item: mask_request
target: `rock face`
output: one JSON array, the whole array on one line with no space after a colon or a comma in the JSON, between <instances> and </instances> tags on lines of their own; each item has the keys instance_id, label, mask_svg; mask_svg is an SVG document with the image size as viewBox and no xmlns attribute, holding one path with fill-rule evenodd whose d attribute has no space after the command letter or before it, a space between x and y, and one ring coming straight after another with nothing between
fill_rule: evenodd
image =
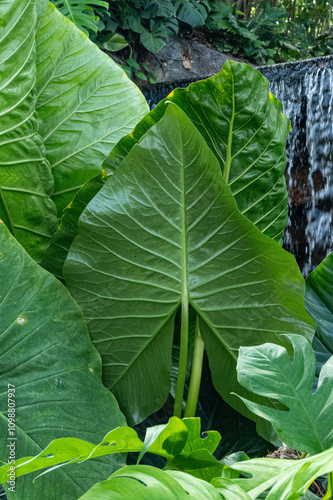
<instances>
[{"instance_id":1,"label":"rock face","mask_svg":"<svg viewBox=\"0 0 333 500\"><path fill-rule=\"evenodd\" d=\"M186 40L182 38L174 37L164 46L162 50L155 55L152 55L149 64L150 69L158 75L157 82L166 82L193 79L200 79L218 73L227 59L240 60L230 55L218 51L212 47L200 42L197 40Z\"/></svg>"}]
</instances>

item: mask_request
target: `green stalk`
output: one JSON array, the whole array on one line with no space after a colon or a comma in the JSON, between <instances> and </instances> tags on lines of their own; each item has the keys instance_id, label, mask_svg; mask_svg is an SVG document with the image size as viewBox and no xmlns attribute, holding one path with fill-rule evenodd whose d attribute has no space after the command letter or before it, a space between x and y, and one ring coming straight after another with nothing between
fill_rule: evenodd
<instances>
[{"instance_id":1,"label":"green stalk","mask_svg":"<svg viewBox=\"0 0 333 500\"><path fill-rule=\"evenodd\" d=\"M183 294L181 317L181 326L180 347L180 351L179 360L177 381L175 395L174 412L174 416L181 418L182 416L182 409L184 388L186 377L187 354L188 352L188 336L189 314L189 309L188 302L187 293Z\"/></svg>"},{"instance_id":2,"label":"green stalk","mask_svg":"<svg viewBox=\"0 0 333 500\"><path fill-rule=\"evenodd\" d=\"M184 417L195 417L198 400L200 386L201 380L203 359L204 349L204 343L201 336L200 332L199 323L199 316L196 317L195 334L194 349L192 366L191 373L190 383L186 407Z\"/></svg>"},{"instance_id":3,"label":"green stalk","mask_svg":"<svg viewBox=\"0 0 333 500\"><path fill-rule=\"evenodd\" d=\"M328 484L327 491L323 499L324 500L332 500L333 498L333 472L329 472L331 473L328 473Z\"/></svg>"}]
</instances>

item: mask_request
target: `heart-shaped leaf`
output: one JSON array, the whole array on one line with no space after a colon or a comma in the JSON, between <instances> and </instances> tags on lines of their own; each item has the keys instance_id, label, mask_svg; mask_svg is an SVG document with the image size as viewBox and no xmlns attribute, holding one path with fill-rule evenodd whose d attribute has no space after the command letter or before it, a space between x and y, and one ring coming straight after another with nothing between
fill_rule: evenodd
<instances>
[{"instance_id":1,"label":"heart-shaped leaf","mask_svg":"<svg viewBox=\"0 0 333 500\"><path fill-rule=\"evenodd\" d=\"M286 161L285 145L290 126L289 121L282 113L282 104L268 90L268 81L256 70L247 65L228 60L216 76L192 84L186 89L176 89L144 118L129 136L124 137L107 158L103 166L109 174L113 172L133 146L164 114L166 109L165 103L170 101L176 103L186 114L204 138L209 147L219 161L222 173L229 185L237 203L239 210L265 234L280 242L287 222L287 194L284 176Z\"/></svg>"},{"instance_id":2,"label":"heart-shaped leaf","mask_svg":"<svg viewBox=\"0 0 333 500\"><path fill-rule=\"evenodd\" d=\"M69 436L98 442L110 428L124 425L125 421L112 394L102 385L100 357L90 341L86 325L81 310L61 283L32 260L8 231L4 224L0 224L0 278L1 282L0 303L1 329L0 374L1 385L0 408L0 447L1 461L7 464L9 455L8 446L13 440L15 458L39 454L52 439ZM31 477L16 479L15 492L9 492L9 499L36 498L46 498L50 500L76 498L102 477L106 478L110 473L121 465L119 457L105 457L77 467L55 471L46 479L40 478L33 485ZM44 467L50 458L44 457Z\"/></svg>"},{"instance_id":3,"label":"heart-shaped leaf","mask_svg":"<svg viewBox=\"0 0 333 500\"><path fill-rule=\"evenodd\" d=\"M300 333L311 339L313 335L313 322L304 309L304 282L293 257L272 240L264 235L238 211L233 197L221 174L218 162L186 115L175 104L170 104L164 116L132 149L119 168L89 204L79 220L79 233L73 243L64 267L64 277L74 296L81 306L88 322L92 339L102 355L104 384L112 390L130 422L138 422L161 407L169 394L174 317L181 304L185 314L190 303L200 317L202 336L207 349L214 385L223 397L246 412L245 406L229 392L242 389L236 378L237 349L242 345L260 344L266 341L287 344L284 333Z\"/></svg>"},{"instance_id":4,"label":"heart-shaped leaf","mask_svg":"<svg viewBox=\"0 0 333 500\"><path fill-rule=\"evenodd\" d=\"M277 400L287 407L288 411L274 409L265 407L254 402L243 400L250 410L271 422L282 441L292 448L313 454L319 453L333 446L333 429L332 425L333 405L333 357L324 365L320 373L318 387L315 393L311 394L315 375L316 361L315 355L309 343L303 337L296 335L288 336L294 348L294 357L292 362L285 348L271 344L266 344L254 347L241 347L237 367L239 381L246 389L260 395Z\"/></svg>"}]
</instances>

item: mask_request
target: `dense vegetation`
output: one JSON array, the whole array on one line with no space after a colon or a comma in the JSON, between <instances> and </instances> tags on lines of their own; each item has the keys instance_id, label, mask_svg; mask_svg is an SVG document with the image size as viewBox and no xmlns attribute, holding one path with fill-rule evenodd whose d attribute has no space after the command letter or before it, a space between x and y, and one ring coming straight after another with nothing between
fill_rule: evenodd
<instances>
[{"instance_id":1,"label":"dense vegetation","mask_svg":"<svg viewBox=\"0 0 333 500\"><path fill-rule=\"evenodd\" d=\"M0 227L0 334L1 352L0 476L9 500L51 500L162 499L234 500L319 498L308 489L318 476L326 490L326 500L333 498L333 356L332 328L333 254L304 281L293 256L281 248L281 240L287 221L287 196L284 172L286 163L285 144L290 126L279 101L268 92L268 81L249 65L228 61L216 76L173 92L150 113L141 92L121 70L47 0L16 0L4 4L0 29L1 68ZM143 441L134 428L169 402L174 415L157 426L149 426ZM265 458L268 447L278 447L282 442L300 452L296 461ZM37 479L29 473L44 470Z\"/></svg>"},{"instance_id":2,"label":"dense vegetation","mask_svg":"<svg viewBox=\"0 0 333 500\"><path fill-rule=\"evenodd\" d=\"M207 41L215 45L219 50L229 52L248 61L267 64L327 55L333 53L332 22L332 2L327 0L240 0L236 2L223 0L117 0L101 1L53 0L59 9L80 27L87 30L91 37L100 47L112 52L122 50L123 66L129 76L135 74L138 78L146 79L146 72L153 82L145 62L146 57L145 50L155 54L163 47L166 41L177 34L190 35L194 30L201 32Z\"/></svg>"}]
</instances>

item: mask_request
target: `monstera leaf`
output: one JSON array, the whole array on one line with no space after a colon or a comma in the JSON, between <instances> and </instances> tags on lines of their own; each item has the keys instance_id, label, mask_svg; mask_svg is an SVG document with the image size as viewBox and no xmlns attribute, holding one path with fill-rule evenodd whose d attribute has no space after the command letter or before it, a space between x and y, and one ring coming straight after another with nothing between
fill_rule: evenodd
<instances>
[{"instance_id":1,"label":"monstera leaf","mask_svg":"<svg viewBox=\"0 0 333 500\"><path fill-rule=\"evenodd\" d=\"M130 422L138 422L162 406L169 394L172 349L175 314L181 305L184 326L188 319L188 304L192 305L200 318L202 336L206 346L214 384L220 394L232 404L246 412L245 405L229 393L241 388L236 379L237 349L242 345L260 344L268 340L283 345L289 343L281 333L300 333L311 339L313 335L313 322L304 309L304 283L294 259L275 242L261 233L255 226L239 213L229 188L222 176L218 162L184 112L170 103L165 115L132 149L119 168L89 204L79 220L79 233L72 245L64 267L64 277L73 295L81 306L87 319L92 340L102 355L104 384L112 390ZM187 335L186 328L181 327L181 349L186 351Z\"/></svg>"},{"instance_id":2,"label":"monstera leaf","mask_svg":"<svg viewBox=\"0 0 333 500\"><path fill-rule=\"evenodd\" d=\"M133 452L140 452L138 463L146 451L162 456L167 459L171 459L184 449L188 439L188 429L184 422L176 417L171 417L167 424L152 427L148 429L144 443L139 439L135 430L129 427L119 427L109 432L97 446L78 438L60 438L53 441L35 457L26 457L15 461L15 475L18 477L46 468L52 467L52 470L67 464L71 465L76 462L80 462L111 454ZM6 465L0 468L0 483L5 482L8 476L10 465Z\"/></svg>"},{"instance_id":3,"label":"monstera leaf","mask_svg":"<svg viewBox=\"0 0 333 500\"><path fill-rule=\"evenodd\" d=\"M323 365L333 354L333 254L331 254L306 278L306 284L305 307L316 323L316 333L313 342L313 347L315 351L317 359L317 376Z\"/></svg>"},{"instance_id":4,"label":"monstera leaf","mask_svg":"<svg viewBox=\"0 0 333 500\"><path fill-rule=\"evenodd\" d=\"M126 423L114 398L102 384L100 357L91 343L81 310L61 283L32 260L8 231L4 224L0 224L0 265L1 287L0 310L1 322L0 377L1 381L0 450L2 464L8 464L9 451L8 444L14 443L16 458L39 454L52 439L69 436L75 438L79 437L94 442L99 441L107 431ZM28 498L45 498L49 500L78 498L102 476L106 478L123 463L118 457L104 457L70 469L53 471L47 479L40 478L33 484L31 478L16 478L15 492L8 491L8 500ZM44 461L50 460L46 455Z\"/></svg>"},{"instance_id":5,"label":"monstera leaf","mask_svg":"<svg viewBox=\"0 0 333 500\"><path fill-rule=\"evenodd\" d=\"M271 422L282 441L292 448L313 454L319 453L333 446L333 430L332 425L333 403L333 357L323 366L319 378L318 387L314 394L311 393L315 375L316 359L311 347L305 339L297 335L288 336L294 348L294 357L292 362L286 350L273 344L266 344L254 347L241 347L237 368L239 382L247 389L263 396L274 398L283 404L289 411L268 408L250 401L244 401L250 410Z\"/></svg>"},{"instance_id":6,"label":"monstera leaf","mask_svg":"<svg viewBox=\"0 0 333 500\"><path fill-rule=\"evenodd\" d=\"M201 134L218 160L224 177L228 183L237 203L239 210L265 234L276 240L280 241L287 222L287 195L284 176L286 162L285 143L290 128L289 121L282 113L282 103L268 92L268 81L256 70L247 65L228 60L224 65L220 73L208 79L191 84L187 89L176 89L140 122L131 135L124 138L114 149L106 160L104 166L108 173L112 173L133 146L151 126L161 119L166 109L166 103L170 101L175 103L184 111Z\"/></svg>"},{"instance_id":7,"label":"monstera leaf","mask_svg":"<svg viewBox=\"0 0 333 500\"><path fill-rule=\"evenodd\" d=\"M3 4L1 12L0 42L0 112L2 116L0 131L0 216L11 232L37 261L41 260L58 223L56 205L60 216L82 184L100 172L103 160L120 138L127 134L149 110L142 94L123 72L107 55L103 53L47 0L14 0Z\"/></svg>"},{"instance_id":8,"label":"monstera leaf","mask_svg":"<svg viewBox=\"0 0 333 500\"><path fill-rule=\"evenodd\" d=\"M94 500L112 498L127 500L162 500L188 500L192 499L201 500L221 500L220 494L213 486L206 482L179 471L170 471L166 472L150 466L142 465L137 466L129 466L124 468L120 471L115 473L107 480L92 487L80 500Z\"/></svg>"},{"instance_id":9,"label":"monstera leaf","mask_svg":"<svg viewBox=\"0 0 333 500\"><path fill-rule=\"evenodd\" d=\"M313 481L318 477L333 472L333 448L322 453L303 459L295 460L264 458L238 462L230 465L231 469L247 477L231 479L217 478L213 479L211 483L219 491L229 500L228 491L231 485L238 486L244 490L248 495L240 498L248 498L252 500L263 498L267 500L299 500L305 494ZM263 493L269 490L268 495Z\"/></svg>"}]
</instances>

